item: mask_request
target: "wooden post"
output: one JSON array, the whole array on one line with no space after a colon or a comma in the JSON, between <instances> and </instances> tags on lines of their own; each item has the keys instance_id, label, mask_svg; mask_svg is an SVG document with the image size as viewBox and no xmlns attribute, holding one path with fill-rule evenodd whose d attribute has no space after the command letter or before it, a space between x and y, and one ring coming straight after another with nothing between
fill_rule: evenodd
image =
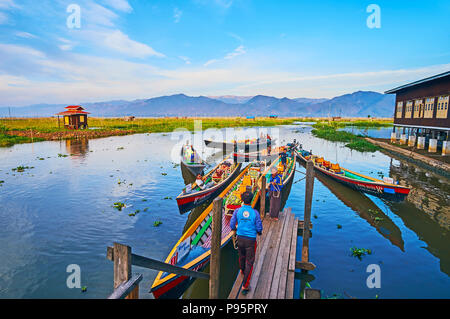
<instances>
[{"instance_id":1,"label":"wooden post","mask_svg":"<svg viewBox=\"0 0 450 319\"><path fill-rule=\"evenodd\" d=\"M114 290L123 283L131 279L131 247L118 243L114 243ZM128 299L138 299L139 293L139 286L135 286L137 287L125 298Z\"/></svg>"},{"instance_id":2,"label":"wooden post","mask_svg":"<svg viewBox=\"0 0 450 319\"><path fill-rule=\"evenodd\" d=\"M265 217L265 213L266 197L266 177L264 176L262 176L261 181L260 200L260 214L262 221Z\"/></svg>"},{"instance_id":3,"label":"wooden post","mask_svg":"<svg viewBox=\"0 0 450 319\"><path fill-rule=\"evenodd\" d=\"M314 184L314 165L312 161L308 160L306 164L306 184L305 197L304 220L304 225L310 225L311 216L312 200ZM315 267L315 265L309 262L309 245L310 231L309 227L303 227L302 258L301 256L300 268L307 270L313 270Z\"/></svg>"},{"instance_id":4,"label":"wooden post","mask_svg":"<svg viewBox=\"0 0 450 319\"><path fill-rule=\"evenodd\" d=\"M210 266L209 299L219 299L219 291L220 269L220 252L222 232L222 210L223 200L221 197L217 197L213 202L212 225L211 249Z\"/></svg>"}]
</instances>

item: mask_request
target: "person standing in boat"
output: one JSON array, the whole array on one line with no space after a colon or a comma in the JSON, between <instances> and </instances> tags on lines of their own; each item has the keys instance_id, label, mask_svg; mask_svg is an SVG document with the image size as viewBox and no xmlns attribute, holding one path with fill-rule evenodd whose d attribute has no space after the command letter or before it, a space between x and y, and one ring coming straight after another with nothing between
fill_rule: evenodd
<instances>
[{"instance_id":1,"label":"person standing in boat","mask_svg":"<svg viewBox=\"0 0 450 319\"><path fill-rule=\"evenodd\" d=\"M284 168L284 171L286 171L287 165L287 149L285 148L283 148L283 150L279 155L280 157L280 161Z\"/></svg>"},{"instance_id":2,"label":"person standing in boat","mask_svg":"<svg viewBox=\"0 0 450 319\"><path fill-rule=\"evenodd\" d=\"M280 211L281 203L281 190L283 185L282 184L282 179L276 167L272 167L271 171L271 175L269 185L270 208L269 214L271 215L269 216L275 220L278 220L278 216Z\"/></svg>"},{"instance_id":3,"label":"person standing in boat","mask_svg":"<svg viewBox=\"0 0 450 319\"><path fill-rule=\"evenodd\" d=\"M257 244L256 237L262 234L263 228L259 212L250 206L253 198L253 192L246 191L240 196L244 204L234 212L230 221L230 225L233 232L237 234L238 247L239 263L240 270L243 275L243 283L242 294L246 295L249 291L249 287L255 256Z\"/></svg>"},{"instance_id":4,"label":"person standing in boat","mask_svg":"<svg viewBox=\"0 0 450 319\"><path fill-rule=\"evenodd\" d=\"M195 152L192 145L190 147L191 153L190 155L191 163L194 163L195 161Z\"/></svg>"},{"instance_id":5,"label":"person standing in boat","mask_svg":"<svg viewBox=\"0 0 450 319\"><path fill-rule=\"evenodd\" d=\"M267 150L269 156L271 153L271 138L269 134L267 134L267 139L266 137L267 141Z\"/></svg>"}]
</instances>

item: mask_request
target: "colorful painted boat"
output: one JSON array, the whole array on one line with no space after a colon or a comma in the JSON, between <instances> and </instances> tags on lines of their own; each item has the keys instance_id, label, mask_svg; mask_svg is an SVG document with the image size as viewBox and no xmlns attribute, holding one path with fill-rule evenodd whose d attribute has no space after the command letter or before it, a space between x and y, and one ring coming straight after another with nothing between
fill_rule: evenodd
<instances>
[{"instance_id":1,"label":"colorful painted boat","mask_svg":"<svg viewBox=\"0 0 450 319\"><path fill-rule=\"evenodd\" d=\"M285 204L289 195L295 174L296 163L296 159L297 155L295 151L287 153L289 154L287 161L287 168L281 172L280 163L280 157L273 161L271 163L265 170L263 174L266 176L266 182L268 186L270 179L271 171L272 167L277 167L282 178L282 184L281 195L282 197L280 210L283 210ZM265 208L267 212L270 206L270 201L266 199L266 206Z\"/></svg>"},{"instance_id":2,"label":"colorful painted boat","mask_svg":"<svg viewBox=\"0 0 450 319\"><path fill-rule=\"evenodd\" d=\"M237 150L242 150L248 152L255 152L267 148L268 140L264 138L265 139L256 139L230 141L220 141L204 140L205 146L212 148L217 148L226 150L226 153L232 153L237 147ZM269 145L273 145L276 139L272 139L274 140L270 140Z\"/></svg>"},{"instance_id":3,"label":"colorful painted boat","mask_svg":"<svg viewBox=\"0 0 450 319\"><path fill-rule=\"evenodd\" d=\"M279 153L282 149L282 147L276 147L272 149L271 150L270 155L267 149L264 149L260 151L247 153L245 152L234 152L230 155L234 158L236 158L237 162L250 162L255 160L268 161L272 161L278 158L279 154Z\"/></svg>"},{"instance_id":4,"label":"colorful painted boat","mask_svg":"<svg viewBox=\"0 0 450 319\"><path fill-rule=\"evenodd\" d=\"M298 159L305 163L311 159L314 163L315 170L341 183L358 191L373 195L393 201L403 201L409 193L411 189L408 187L396 184L393 179L386 178L385 180L377 179L369 176L363 175L341 167L337 164L333 164L320 157L313 155L309 152L302 149L296 149Z\"/></svg>"},{"instance_id":5,"label":"colorful painted boat","mask_svg":"<svg viewBox=\"0 0 450 319\"><path fill-rule=\"evenodd\" d=\"M184 213L187 212L211 199L215 198L222 190L234 180L239 173L241 168L242 163L234 163L230 157L227 157L215 167L207 174L203 178L205 187L202 189L197 186L195 182L186 186L178 196L176 199L180 213Z\"/></svg>"},{"instance_id":6,"label":"colorful painted boat","mask_svg":"<svg viewBox=\"0 0 450 319\"><path fill-rule=\"evenodd\" d=\"M212 210L213 204L210 204L181 237L169 254L165 261L167 263L188 269L197 271L201 271L208 265L210 258L210 249L212 230ZM236 196L236 192L239 192L250 187L254 193L254 197L251 206L254 207L259 203L259 193L258 182L260 178L260 163L252 162L218 195L224 199L224 208L226 212L223 216L222 223L222 230L221 247L224 247L230 240L232 236L230 224L231 214L240 206L238 202L231 200L231 196ZM152 285L151 291L156 299L178 299L191 284L195 279L191 277L178 275L165 272L159 272Z\"/></svg>"},{"instance_id":7,"label":"colorful painted boat","mask_svg":"<svg viewBox=\"0 0 450 319\"><path fill-rule=\"evenodd\" d=\"M201 174L206 166L206 164L200 157L196 150L190 145L183 145L182 149L181 150L181 161L180 166L182 166L187 169L191 172L193 176L198 176L196 175Z\"/></svg>"}]
</instances>

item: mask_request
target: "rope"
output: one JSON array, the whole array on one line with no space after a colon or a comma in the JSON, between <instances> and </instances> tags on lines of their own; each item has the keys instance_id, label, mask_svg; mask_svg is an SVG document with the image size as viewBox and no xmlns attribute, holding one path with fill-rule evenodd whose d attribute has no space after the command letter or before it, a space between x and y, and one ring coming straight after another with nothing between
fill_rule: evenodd
<instances>
[{"instance_id":1,"label":"rope","mask_svg":"<svg viewBox=\"0 0 450 319\"><path fill-rule=\"evenodd\" d=\"M305 177L302 178L294 182L294 184L295 184L307 178Z\"/></svg>"}]
</instances>

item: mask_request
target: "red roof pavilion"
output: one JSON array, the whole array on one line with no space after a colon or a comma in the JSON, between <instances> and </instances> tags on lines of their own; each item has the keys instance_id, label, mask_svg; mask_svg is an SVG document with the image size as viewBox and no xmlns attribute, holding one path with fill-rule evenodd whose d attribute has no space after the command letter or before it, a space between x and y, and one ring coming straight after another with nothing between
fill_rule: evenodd
<instances>
[{"instance_id":1,"label":"red roof pavilion","mask_svg":"<svg viewBox=\"0 0 450 319\"><path fill-rule=\"evenodd\" d=\"M80 106L76 105L71 105L64 108L68 110L56 114L58 117L58 124L59 122L59 116L63 116L64 118L64 127L72 129L87 128L87 114L91 114L88 112L84 111L84 108Z\"/></svg>"}]
</instances>

